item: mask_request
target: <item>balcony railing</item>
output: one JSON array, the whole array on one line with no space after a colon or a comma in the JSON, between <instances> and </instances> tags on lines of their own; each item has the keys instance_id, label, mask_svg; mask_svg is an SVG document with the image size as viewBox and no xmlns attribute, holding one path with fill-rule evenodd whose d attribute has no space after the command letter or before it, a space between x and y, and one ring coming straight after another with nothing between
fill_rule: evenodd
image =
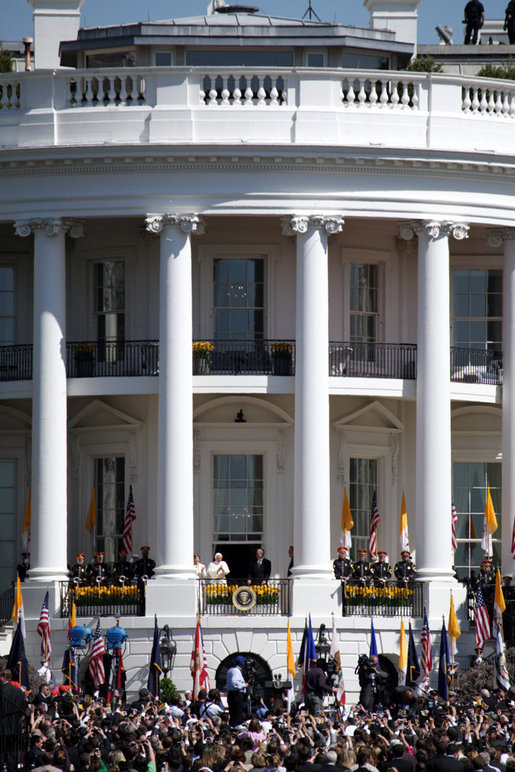
<instances>
[{"instance_id":1,"label":"balcony railing","mask_svg":"<svg viewBox=\"0 0 515 772\"><path fill-rule=\"evenodd\" d=\"M12 585L0 594L0 627L10 621L13 609L14 601L14 585Z\"/></svg>"},{"instance_id":2,"label":"balcony railing","mask_svg":"<svg viewBox=\"0 0 515 772\"><path fill-rule=\"evenodd\" d=\"M247 586L246 582L225 584L206 579L199 579L198 596L198 613L202 615L219 616L237 615L242 616L288 616L290 607L290 581L286 579L271 579L264 585Z\"/></svg>"},{"instance_id":3,"label":"balcony railing","mask_svg":"<svg viewBox=\"0 0 515 772\"><path fill-rule=\"evenodd\" d=\"M150 375L155 376L159 374L159 346L158 341L115 341L71 342L66 344L67 356L66 368L68 377L79 377L140 376Z\"/></svg>"},{"instance_id":4,"label":"balcony railing","mask_svg":"<svg viewBox=\"0 0 515 772\"><path fill-rule=\"evenodd\" d=\"M295 374L295 342L282 340L240 341L203 341L193 341L193 375L202 375L269 374L286 376ZM198 352L195 347L200 347L204 344L208 350Z\"/></svg>"},{"instance_id":5,"label":"balcony railing","mask_svg":"<svg viewBox=\"0 0 515 772\"><path fill-rule=\"evenodd\" d=\"M334 376L408 379L416 379L417 371L416 364L417 346L413 344L369 343L365 342L331 342L329 353L329 375Z\"/></svg>"},{"instance_id":6,"label":"balcony railing","mask_svg":"<svg viewBox=\"0 0 515 772\"><path fill-rule=\"evenodd\" d=\"M95 616L105 617L114 616L145 616L145 585L141 583L131 583L124 586L120 585L79 586L69 582L60 582L60 596L61 600L60 607L62 618L70 617L73 602L75 602L77 615L90 617Z\"/></svg>"},{"instance_id":7,"label":"balcony railing","mask_svg":"<svg viewBox=\"0 0 515 772\"><path fill-rule=\"evenodd\" d=\"M496 385L502 385L503 379L503 356L502 351L491 351L480 349L473 349L467 348L451 347L451 381L465 383L478 383Z\"/></svg>"},{"instance_id":8,"label":"balcony railing","mask_svg":"<svg viewBox=\"0 0 515 772\"><path fill-rule=\"evenodd\" d=\"M20 345L5 345L0 347L0 381L7 381L30 380L32 377L32 350L33 348L31 344L24 344Z\"/></svg>"},{"instance_id":9,"label":"balcony railing","mask_svg":"<svg viewBox=\"0 0 515 772\"><path fill-rule=\"evenodd\" d=\"M422 584L415 581L410 587L399 587L397 582L387 582L384 587L363 587L350 584L346 586L342 606L342 616L370 616L393 617L401 616L422 617L423 613L423 589Z\"/></svg>"}]
</instances>

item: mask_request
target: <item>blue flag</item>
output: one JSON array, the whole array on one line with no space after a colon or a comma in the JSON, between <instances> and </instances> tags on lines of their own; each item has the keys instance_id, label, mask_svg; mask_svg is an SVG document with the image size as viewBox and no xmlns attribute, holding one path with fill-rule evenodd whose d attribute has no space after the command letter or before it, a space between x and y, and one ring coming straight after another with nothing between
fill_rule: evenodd
<instances>
[{"instance_id":1,"label":"blue flag","mask_svg":"<svg viewBox=\"0 0 515 772\"><path fill-rule=\"evenodd\" d=\"M444 701L448 702L448 673L449 659L448 642L445 622L444 620L442 626L440 649L438 681L438 694Z\"/></svg>"},{"instance_id":2,"label":"blue flag","mask_svg":"<svg viewBox=\"0 0 515 772\"><path fill-rule=\"evenodd\" d=\"M409 623L408 655L407 672L407 683L411 684L415 682L420 678L421 672L413 634L411 623Z\"/></svg>"},{"instance_id":3,"label":"blue flag","mask_svg":"<svg viewBox=\"0 0 515 772\"><path fill-rule=\"evenodd\" d=\"M297 667L301 669L304 673L304 660L306 647L307 633L308 630L307 625L307 619L305 619L305 625L302 638L301 645L297 661Z\"/></svg>"},{"instance_id":4,"label":"blue flag","mask_svg":"<svg viewBox=\"0 0 515 772\"><path fill-rule=\"evenodd\" d=\"M28 689L30 689L27 658L26 659L22 629L22 625L18 624L12 640L11 647L5 667L11 671L13 679Z\"/></svg>"},{"instance_id":5,"label":"blue flag","mask_svg":"<svg viewBox=\"0 0 515 772\"><path fill-rule=\"evenodd\" d=\"M378 652L373 621L371 618L370 646L369 655L369 657L372 657L373 655L378 656Z\"/></svg>"},{"instance_id":6,"label":"blue flag","mask_svg":"<svg viewBox=\"0 0 515 772\"><path fill-rule=\"evenodd\" d=\"M155 615L155 621L153 642L147 688L155 698L159 698L159 683L160 675L162 672L161 661L161 657L159 645L159 631L157 619L157 615Z\"/></svg>"},{"instance_id":7,"label":"blue flag","mask_svg":"<svg viewBox=\"0 0 515 772\"><path fill-rule=\"evenodd\" d=\"M308 629L307 634L306 648L305 652L304 669L305 674L315 666L317 660L317 656L314 641L312 629L311 616L309 615Z\"/></svg>"}]
</instances>

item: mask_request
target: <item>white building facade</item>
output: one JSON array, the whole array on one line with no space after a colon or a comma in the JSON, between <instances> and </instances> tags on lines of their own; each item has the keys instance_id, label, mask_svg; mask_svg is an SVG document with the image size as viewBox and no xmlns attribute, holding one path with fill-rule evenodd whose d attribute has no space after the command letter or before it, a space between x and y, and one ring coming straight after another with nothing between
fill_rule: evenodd
<instances>
[{"instance_id":1,"label":"white building facade","mask_svg":"<svg viewBox=\"0 0 515 772\"><path fill-rule=\"evenodd\" d=\"M60 587L76 552L103 549L111 562L120 548L127 491L132 484L136 504L135 545L151 544L157 576L147 584L145 616L122 619L129 634L128 675L132 690L145 680L154 613L173 628L179 651L172 679L185 689L198 601L191 554L197 550L206 564L218 549L241 575L258 545L264 546L275 577L286 577L289 544L296 548L287 609L296 643L300 641L306 615L329 626L334 613L351 692L357 655L368 650L369 617L342 616L341 588L331 569L339 541L344 488L348 490L354 519L353 551L367 546L371 498L376 492L381 518L377 539L392 563L398 561L401 496L406 496L411 547L433 632L448 612L451 589L466 630L465 589L457 581L478 572L486 490L490 488L499 523L493 554L503 573L513 573L511 538L515 500L514 316L515 262L512 135L515 87L459 77L340 67L339 51L314 45L315 30L302 28L306 54L320 57L287 66L189 65L174 48L169 65L139 64L136 47L131 66L41 69L36 28L36 71L0 76L0 296L0 447L3 587L10 583L21 549L23 514L30 487L32 492L31 570L23 591L34 630L45 588L53 589L52 625L64 643L68 620L60 618ZM273 671L285 673L286 616L206 616L202 620L210 670L238 649L261 656ZM350 46L355 55L365 45L404 58L415 41L397 42L394 31L361 30ZM384 653L395 663L400 617L374 620ZM93 486L97 497L97 524L93 538L84 527ZM458 551L451 551L451 501L458 512ZM192 359L194 341L214 347L206 360ZM168 52L152 30L152 55ZM37 662L37 639L28 653ZM412 19L417 4L404 9Z\"/></svg>"}]
</instances>

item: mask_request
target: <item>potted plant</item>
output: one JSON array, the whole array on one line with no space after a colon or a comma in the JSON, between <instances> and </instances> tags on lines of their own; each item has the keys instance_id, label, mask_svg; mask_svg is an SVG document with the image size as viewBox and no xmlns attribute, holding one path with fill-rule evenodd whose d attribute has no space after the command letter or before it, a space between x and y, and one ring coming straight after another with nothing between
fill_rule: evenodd
<instances>
[{"instance_id":1,"label":"potted plant","mask_svg":"<svg viewBox=\"0 0 515 772\"><path fill-rule=\"evenodd\" d=\"M193 361L193 375L206 375L210 374L212 354L214 350L214 346L208 341L198 341L193 343L192 347Z\"/></svg>"},{"instance_id":2,"label":"potted plant","mask_svg":"<svg viewBox=\"0 0 515 772\"><path fill-rule=\"evenodd\" d=\"M76 365L76 377L90 377L94 375L95 357L95 348L94 344L86 343L82 343L75 346L74 350L74 354Z\"/></svg>"},{"instance_id":3,"label":"potted plant","mask_svg":"<svg viewBox=\"0 0 515 772\"><path fill-rule=\"evenodd\" d=\"M271 345L272 363L272 370L275 375L292 375L292 364L293 344L285 342L278 342Z\"/></svg>"}]
</instances>

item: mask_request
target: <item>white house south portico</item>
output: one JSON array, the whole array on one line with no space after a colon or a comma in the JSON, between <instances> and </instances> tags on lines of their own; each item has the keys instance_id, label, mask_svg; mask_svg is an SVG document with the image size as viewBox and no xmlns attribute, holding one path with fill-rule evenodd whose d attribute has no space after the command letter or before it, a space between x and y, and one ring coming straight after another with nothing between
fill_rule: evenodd
<instances>
[{"instance_id":1,"label":"white house south portico","mask_svg":"<svg viewBox=\"0 0 515 772\"><path fill-rule=\"evenodd\" d=\"M463 625L462 660L473 649L473 627L467 631L466 584L478 572L483 553L480 544L486 493L490 488L500 527L494 538L494 558L505 573L513 570L510 542L514 507L513 296L515 218L510 148L515 92L510 82L495 85L498 101L481 108L482 95L494 82L457 76L405 72L415 46L416 2L367 2L373 26L363 30L241 12L129 26L117 37L106 28L77 29L61 42L61 58L48 70L37 63L34 72L0 74L0 235L0 488L6 526L0 576L7 590L21 552L24 505L32 488L31 567L23 588L30 632L35 630L44 587L52 587L51 615L55 646L64 645L67 630L68 570L78 552L104 551L108 564L117 561L130 485L135 499L134 550L148 544L157 569L144 588L137 612L122 617L129 636L127 663L130 692L144 681L155 615L172 629L179 649L172 678L182 689L189 685L189 659L197 614L201 615L209 667L213 672L235 650L254 652L284 675L288 616L296 650L309 612L315 628L336 618L349 694L357 689L354 672L358 654L367 651L371 612L343 589L333 573L346 488L354 521L351 558L366 547L374 493L381 516L377 542L392 564L398 560L401 495L406 497L411 551L417 567L416 589L395 617L373 617L382 650L396 663L400 617L411 620L417 637L425 601L433 634L448 611L451 589ZM271 579L249 615L234 607L229 586L196 579L191 556L196 550L206 565L221 551L235 578L245 582L258 546L272 563ZM96 496L96 523L92 534L84 528L93 488ZM451 550L451 501L456 504L458 549ZM29 659L38 661L39 641L28 641ZM289 545L294 547L294 564L287 579Z\"/></svg>"}]
</instances>

